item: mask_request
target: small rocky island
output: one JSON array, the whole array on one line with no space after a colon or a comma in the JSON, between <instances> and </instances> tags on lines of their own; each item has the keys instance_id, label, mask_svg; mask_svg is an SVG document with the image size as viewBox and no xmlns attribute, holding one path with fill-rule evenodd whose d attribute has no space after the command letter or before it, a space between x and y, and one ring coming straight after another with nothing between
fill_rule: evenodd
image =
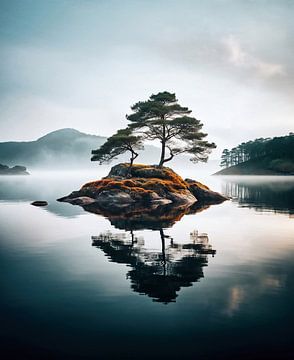
<instances>
[{"instance_id":1,"label":"small rocky island","mask_svg":"<svg viewBox=\"0 0 294 360\"><path fill-rule=\"evenodd\" d=\"M228 199L220 194L211 190L206 186L192 179L183 179L171 169L167 167L161 167L154 165L147 165L137 164L130 167L130 164L122 163L113 167L108 175L103 179L87 183L79 190L57 200L85 207L95 207L97 213L97 209L104 210L110 212L134 212L134 208L148 211L155 208L164 206L175 207L192 207L194 203L205 205L218 204Z\"/></svg>"},{"instance_id":2,"label":"small rocky island","mask_svg":"<svg viewBox=\"0 0 294 360\"><path fill-rule=\"evenodd\" d=\"M29 175L29 171L28 173L26 167L18 165L10 168L10 167L6 165L0 164L0 175Z\"/></svg>"}]
</instances>

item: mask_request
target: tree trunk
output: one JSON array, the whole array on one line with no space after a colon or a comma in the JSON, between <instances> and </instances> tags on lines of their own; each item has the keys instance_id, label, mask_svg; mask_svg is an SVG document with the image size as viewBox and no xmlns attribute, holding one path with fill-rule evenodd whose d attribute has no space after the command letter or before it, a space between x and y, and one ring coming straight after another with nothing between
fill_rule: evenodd
<instances>
[{"instance_id":1,"label":"tree trunk","mask_svg":"<svg viewBox=\"0 0 294 360\"><path fill-rule=\"evenodd\" d=\"M162 259L164 274L165 277L166 273L166 262L165 245L165 237L163 229L161 229L159 230L161 239L162 247Z\"/></svg>"},{"instance_id":2,"label":"tree trunk","mask_svg":"<svg viewBox=\"0 0 294 360\"><path fill-rule=\"evenodd\" d=\"M131 151L130 165L129 166L126 176L128 177L130 176L130 172L133 165L134 160L138 157L139 154L134 151Z\"/></svg>"},{"instance_id":3,"label":"tree trunk","mask_svg":"<svg viewBox=\"0 0 294 360\"><path fill-rule=\"evenodd\" d=\"M161 156L159 164L159 167L162 167L165 159L165 153L166 141L165 136L166 136L165 132L166 134L165 124L163 124L162 134L161 147ZM164 117L162 120L164 121Z\"/></svg>"},{"instance_id":4,"label":"tree trunk","mask_svg":"<svg viewBox=\"0 0 294 360\"><path fill-rule=\"evenodd\" d=\"M167 162L172 160L174 157L174 155L171 150L169 146L167 146L170 152L170 157L163 159L160 166L162 167L163 164Z\"/></svg>"},{"instance_id":5,"label":"tree trunk","mask_svg":"<svg viewBox=\"0 0 294 360\"><path fill-rule=\"evenodd\" d=\"M133 165L134 160L138 157L139 154L134 151L131 151L130 166L131 168Z\"/></svg>"},{"instance_id":6,"label":"tree trunk","mask_svg":"<svg viewBox=\"0 0 294 360\"><path fill-rule=\"evenodd\" d=\"M165 159L165 143L166 142L162 141L161 152L161 156L159 164L159 167L162 167Z\"/></svg>"}]
</instances>

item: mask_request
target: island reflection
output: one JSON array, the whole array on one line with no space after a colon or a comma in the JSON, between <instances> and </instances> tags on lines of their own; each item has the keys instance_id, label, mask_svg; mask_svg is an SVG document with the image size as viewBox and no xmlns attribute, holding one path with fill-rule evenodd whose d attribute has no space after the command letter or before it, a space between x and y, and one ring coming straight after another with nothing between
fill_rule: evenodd
<instances>
[{"instance_id":1,"label":"island reflection","mask_svg":"<svg viewBox=\"0 0 294 360\"><path fill-rule=\"evenodd\" d=\"M188 205L176 206L172 204L163 206L153 206L149 205L148 207L132 206L125 207L123 210L108 209L102 208L94 204L83 206L84 210L107 218L114 227L118 229L130 231L137 230L143 230L147 229L154 230L158 230L172 227L176 222L181 220L184 215L190 215L198 213L209 208L210 205L205 205L199 202L197 202L192 205Z\"/></svg>"},{"instance_id":2,"label":"island reflection","mask_svg":"<svg viewBox=\"0 0 294 360\"><path fill-rule=\"evenodd\" d=\"M147 248L143 237L137 237L132 230L127 233L123 233L115 234L109 231L96 236L92 236L92 245L102 250L111 262L127 264L132 269L126 274L131 283L131 287L133 291L151 297L154 301L166 304L171 302L175 302L181 288L192 286L194 282L197 282L204 277L203 268L208 265L208 255L214 256L216 252L209 243L208 234L199 234L196 230L190 233L190 241L187 243L176 243L173 238L164 234L164 230L161 227L158 231L158 236L161 243L161 250L156 250Z\"/></svg>"}]
</instances>

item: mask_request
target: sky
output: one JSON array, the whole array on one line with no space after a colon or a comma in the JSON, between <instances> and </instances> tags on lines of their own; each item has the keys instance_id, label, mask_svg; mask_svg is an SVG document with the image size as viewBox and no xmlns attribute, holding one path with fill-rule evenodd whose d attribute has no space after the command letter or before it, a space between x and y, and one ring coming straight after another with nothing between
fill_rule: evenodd
<instances>
[{"instance_id":1,"label":"sky","mask_svg":"<svg viewBox=\"0 0 294 360\"><path fill-rule=\"evenodd\" d=\"M217 158L224 147L231 148L241 142L257 138L285 135L294 130L294 1L280 0L122 0L0 0L0 141L21 140L32 140L56 129L70 127L87 133L108 136L127 125L126 114L130 113L130 106L160 91L175 92L180 104L188 107L193 111L192 115L203 122L208 141L213 141L219 146L212 156Z\"/></svg>"}]
</instances>

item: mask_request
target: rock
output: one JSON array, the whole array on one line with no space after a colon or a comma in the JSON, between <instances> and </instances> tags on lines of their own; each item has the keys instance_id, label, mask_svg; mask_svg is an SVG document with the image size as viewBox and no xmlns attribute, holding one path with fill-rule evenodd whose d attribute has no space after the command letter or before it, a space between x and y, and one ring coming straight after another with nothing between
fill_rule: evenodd
<instances>
[{"instance_id":1,"label":"rock","mask_svg":"<svg viewBox=\"0 0 294 360\"><path fill-rule=\"evenodd\" d=\"M31 205L38 206L47 206L48 205L47 201L35 201L31 203Z\"/></svg>"},{"instance_id":2,"label":"rock","mask_svg":"<svg viewBox=\"0 0 294 360\"><path fill-rule=\"evenodd\" d=\"M154 178L165 180L170 180L186 185L183 179L171 169L167 167L160 167L157 165L152 165L134 164L130 169L129 164L122 163L112 167L110 173L103 179L114 178L120 179L135 178L143 178L147 179Z\"/></svg>"},{"instance_id":3,"label":"rock","mask_svg":"<svg viewBox=\"0 0 294 360\"><path fill-rule=\"evenodd\" d=\"M113 211L117 211L131 207L141 208L154 207L161 205L173 204L173 206L190 206L198 201L205 203L219 203L227 199L220 194L212 191L207 186L190 179L184 180L170 168L137 164L130 168L128 164L119 164L111 168L109 175L101 180L86 183L79 191L75 191L65 197L58 199L58 201L68 202L77 205L85 206L94 204L95 208L110 209Z\"/></svg>"},{"instance_id":4,"label":"rock","mask_svg":"<svg viewBox=\"0 0 294 360\"><path fill-rule=\"evenodd\" d=\"M207 204L213 204L220 203L227 200L229 199L217 192L215 192L211 190L205 185L201 183L191 179L185 179L185 181L188 185L190 192L197 198L199 202Z\"/></svg>"},{"instance_id":5,"label":"rock","mask_svg":"<svg viewBox=\"0 0 294 360\"><path fill-rule=\"evenodd\" d=\"M170 201L178 204L192 204L198 201L192 193L187 189L188 190L183 190L181 193L171 192L168 194L168 199L169 197Z\"/></svg>"},{"instance_id":6,"label":"rock","mask_svg":"<svg viewBox=\"0 0 294 360\"><path fill-rule=\"evenodd\" d=\"M80 196L82 197L78 197L71 199L70 203L76 205L85 206L96 202L96 200L86 196ZM67 202L66 200L63 201Z\"/></svg>"},{"instance_id":7,"label":"rock","mask_svg":"<svg viewBox=\"0 0 294 360\"><path fill-rule=\"evenodd\" d=\"M6 165L0 164L0 172L4 172L10 169L9 168L7 165Z\"/></svg>"},{"instance_id":8,"label":"rock","mask_svg":"<svg viewBox=\"0 0 294 360\"><path fill-rule=\"evenodd\" d=\"M28 174L26 170L26 167L22 166L17 166L19 165L12 167L10 170L10 172L15 174L19 174L23 173Z\"/></svg>"}]
</instances>

